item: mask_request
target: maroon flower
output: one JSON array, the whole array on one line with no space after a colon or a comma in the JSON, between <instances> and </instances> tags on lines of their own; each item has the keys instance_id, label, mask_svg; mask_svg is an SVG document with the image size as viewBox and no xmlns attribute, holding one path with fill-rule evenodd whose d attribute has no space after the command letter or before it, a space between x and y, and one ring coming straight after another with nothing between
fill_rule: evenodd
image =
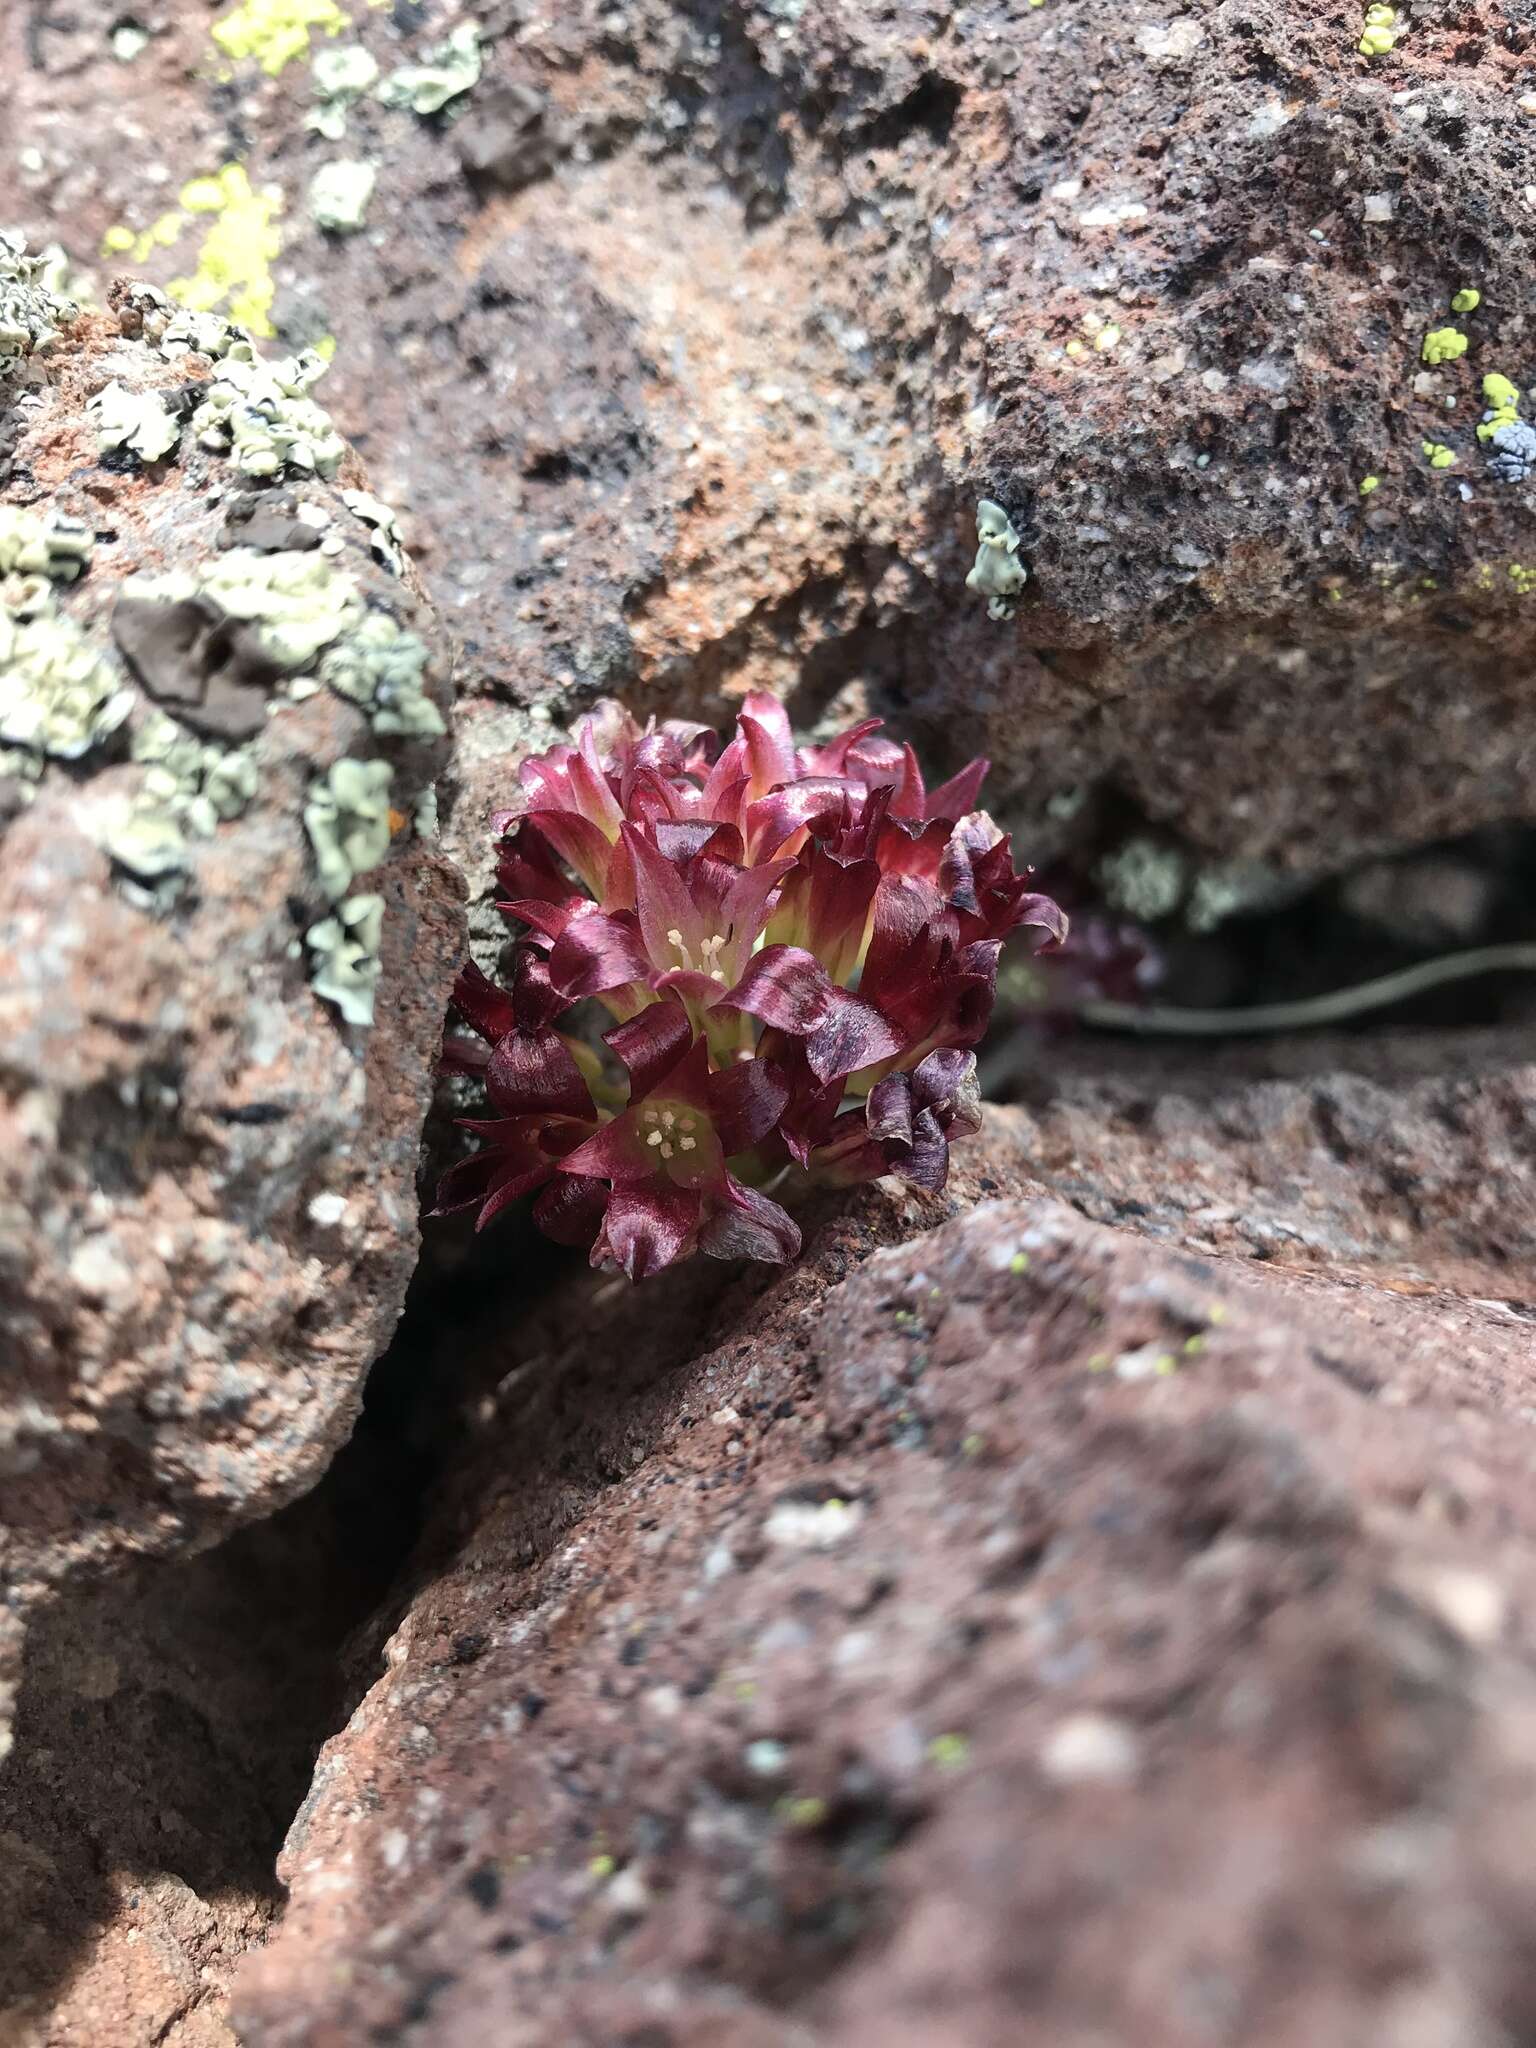
<instances>
[{"instance_id":1,"label":"maroon flower","mask_svg":"<svg viewBox=\"0 0 1536 2048\"><path fill-rule=\"evenodd\" d=\"M521 929L507 992L470 966L460 977L454 1004L471 1034L449 1039L444 1066L482 1079L495 1117L465 1120L486 1142L443 1178L438 1209L478 1206L480 1227L517 1195L536 1192L535 1219L553 1237L592 1245L592 1258L642 1279L694 1251L783 1262L798 1252L799 1230L766 1188L794 1170L839 1185L893 1171L926 1188L943 1187L951 1141L977 1128L973 1048L991 1016L1000 947L1014 929L1031 925L1050 948L1067 933L1061 910L1014 869L1008 839L974 806L987 765L979 760L930 793L914 755L865 721L820 748L797 749L782 704L750 696L725 747L696 725L639 726L617 706L602 706L568 744L522 764L520 802L497 817L504 913ZM592 998L616 1020L603 1037L611 1059L556 1028L569 1009Z\"/></svg>"}]
</instances>

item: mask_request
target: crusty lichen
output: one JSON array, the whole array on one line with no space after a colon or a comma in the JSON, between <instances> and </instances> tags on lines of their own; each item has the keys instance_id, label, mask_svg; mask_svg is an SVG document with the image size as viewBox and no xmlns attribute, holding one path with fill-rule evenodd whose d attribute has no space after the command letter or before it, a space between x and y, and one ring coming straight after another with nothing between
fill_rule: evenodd
<instances>
[{"instance_id":1,"label":"crusty lichen","mask_svg":"<svg viewBox=\"0 0 1536 2048\"><path fill-rule=\"evenodd\" d=\"M54 510L42 515L27 508L0 505L0 578L42 578L59 582L73 582L85 571L94 547L94 532L88 523ZM17 607L14 594L6 600L14 611Z\"/></svg>"},{"instance_id":2,"label":"crusty lichen","mask_svg":"<svg viewBox=\"0 0 1536 2048\"><path fill-rule=\"evenodd\" d=\"M1361 54L1372 57L1386 54L1392 50L1403 31L1396 9L1379 1L1365 9L1363 32L1358 47Z\"/></svg>"},{"instance_id":3,"label":"crusty lichen","mask_svg":"<svg viewBox=\"0 0 1536 2048\"><path fill-rule=\"evenodd\" d=\"M312 64L313 89L319 104L307 119L307 126L330 141L340 141L345 135L348 115L353 104L379 81L380 71L374 56L359 44L349 44L322 50Z\"/></svg>"},{"instance_id":4,"label":"crusty lichen","mask_svg":"<svg viewBox=\"0 0 1536 2048\"><path fill-rule=\"evenodd\" d=\"M978 502L976 518L978 546L975 562L966 579L967 586L988 598L988 616L999 621L1015 616L1017 595L1024 585L1027 573L1017 557L1021 539L1005 509L985 497Z\"/></svg>"},{"instance_id":5,"label":"crusty lichen","mask_svg":"<svg viewBox=\"0 0 1536 2048\"><path fill-rule=\"evenodd\" d=\"M337 902L347 894L355 877L377 867L388 851L392 831L390 799L391 767L385 761L365 761L347 757L334 763L325 779L312 786L304 808L304 821L314 852L321 885L328 897Z\"/></svg>"},{"instance_id":6,"label":"crusty lichen","mask_svg":"<svg viewBox=\"0 0 1536 2048\"><path fill-rule=\"evenodd\" d=\"M211 28L212 38L226 57L236 61L253 60L270 76L277 76L291 62L307 53L312 35L317 33L332 36L344 33L350 22L335 0L240 0L240 4Z\"/></svg>"},{"instance_id":7,"label":"crusty lichen","mask_svg":"<svg viewBox=\"0 0 1536 2048\"><path fill-rule=\"evenodd\" d=\"M381 971L379 954L384 908L384 898L376 893L346 896L328 917L307 929L306 940L315 957L310 982L319 996L334 1003L346 1022L367 1027L374 1021L375 994Z\"/></svg>"}]
</instances>

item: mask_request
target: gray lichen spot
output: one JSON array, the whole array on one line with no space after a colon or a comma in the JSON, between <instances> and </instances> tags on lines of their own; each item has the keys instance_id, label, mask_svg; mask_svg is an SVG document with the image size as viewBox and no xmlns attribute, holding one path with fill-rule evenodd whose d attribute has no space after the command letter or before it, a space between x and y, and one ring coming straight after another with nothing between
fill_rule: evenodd
<instances>
[{"instance_id":1,"label":"gray lichen spot","mask_svg":"<svg viewBox=\"0 0 1536 2048\"><path fill-rule=\"evenodd\" d=\"M363 160L340 160L322 166L312 178L309 190L309 204L312 217L323 230L338 234L354 233L362 228L377 179L377 168Z\"/></svg>"},{"instance_id":2,"label":"gray lichen spot","mask_svg":"<svg viewBox=\"0 0 1536 2048\"><path fill-rule=\"evenodd\" d=\"M1149 922L1173 915L1183 900L1189 878L1189 864L1182 853L1149 838L1139 837L1127 840L1099 862L1095 875L1108 906L1140 921Z\"/></svg>"},{"instance_id":3,"label":"gray lichen spot","mask_svg":"<svg viewBox=\"0 0 1536 2048\"><path fill-rule=\"evenodd\" d=\"M422 62L399 67L386 78L375 95L385 106L408 106L421 117L434 114L477 84L481 75L482 63L478 27L470 20L457 24L442 43L430 50Z\"/></svg>"},{"instance_id":4,"label":"gray lichen spot","mask_svg":"<svg viewBox=\"0 0 1536 2048\"><path fill-rule=\"evenodd\" d=\"M1021 540L1005 510L993 501L984 498L978 502L976 519L978 542L976 559L966 579L967 587L988 598L988 616L996 620L1012 619L1016 611L1016 599L1027 579L1027 572L1016 556Z\"/></svg>"},{"instance_id":5,"label":"gray lichen spot","mask_svg":"<svg viewBox=\"0 0 1536 2048\"><path fill-rule=\"evenodd\" d=\"M365 707L375 733L416 738L442 737L447 730L442 715L423 687L428 651L418 636L401 628L394 619L379 611L370 611L360 626L328 650L319 667L321 680L342 696Z\"/></svg>"},{"instance_id":6,"label":"gray lichen spot","mask_svg":"<svg viewBox=\"0 0 1536 2048\"><path fill-rule=\"evenodd\" d=\"M1508 483L1523 483L1536 469L1536 428L1522 418L1494 428L1486 443L1488 472L1495 480Z\"/></svg>"},{"instance_id":7,"label":"gray lichen spot","mask_svg":"<svg viewBox=\"0 0 1536 2048\"><path fill-rule=\"evenodd\" d=\"M363 893L343 899L330 916L310 927L305 938L315 957L310 981L317 994L335 1004L346 1022L367 1027L374 1021L375 993L381 970L379 955L384 907L383 896Z\"/></svg>"},{"instance_id":8,"label":"gray lichen spot","mask_svg":"<svg viewBox=\"0 0 1536 2048\"><path fill-rule=\"evenodd\" d=\"M24 238L0 232L0 378L16 368L24 359L53 345L62 330L72 324L78 308L48 288L43 258L27 256Z\"/></svg>"},{"instance_id":9,"label":"gray lichen spot","mask_svg":"<svg viewBox=\"0 0 1536 2048\"><path fill-rule=\"evenodd\" d=\"M304 808L304 822L314 850L321 886L334 902L345 896L354 878L375 868L387 854L391 836L389 791L393 773L388 763L345 758L334 763L326 779L313 785Z\"/></svg>"},{"instance_id":10,"label":"gray lichen spot","mask_svg":"<svg viewBox=\"0 0 1536 2048\"><path fill-rule=\"evenodd\" d=\"M367 492L344 488L340 494L345 505L361 520L372 528L371 547L377 558L396 576L402 576L408 563L396 513L382 500Z\"/></svg>"},{"instance_id":11,"label":"gray lichen spot","mask_svg":"<svg viewBox=\"0 0 1536 2048\"><path fill-rule=\"evenodd\" d=\"M164 458L176 447L182 430L160 396L153 391L133 392L116 380L90 400L87 408L95 420L98 448L104 453L123 446L150 463Z\"/></svg>"},{"instance_id":12,"label":"gray lichen spot","mask_svg":"<svg viewBox=\"0 0 1536 2048\"><path fill-rule=\"evenodd\" d=\"M380 75L379 66L371 54L359 44L344 44L322 50L312 64L313 90L320 104L307 118L306 126L332 142L340 141L345 134L348 114L353 103L376 84Z\"/></svg>"}]
</instances>

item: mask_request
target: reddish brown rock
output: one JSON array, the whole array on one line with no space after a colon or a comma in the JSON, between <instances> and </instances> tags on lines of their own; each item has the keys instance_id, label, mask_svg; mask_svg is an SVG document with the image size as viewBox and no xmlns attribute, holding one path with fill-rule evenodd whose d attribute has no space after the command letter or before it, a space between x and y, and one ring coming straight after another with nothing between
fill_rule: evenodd
<instances>
[{"instance_id":1,"label":"reddish brown rock","mask_svg":"<svg viewBox=\"0 0 1536 2048\"><path fill-rule=\"evenodd\" d=\"M719 705L760 683L792 695L805 723L828 707L893 709L943 756L985 748L1022 813L1076 787L1117 789L1200 849L1316 870L1530 810L1529 494L1491 479L1473 431L1488 370L1525 384L1536 128L1519 104L1536 85L1529 28L1492 12L1425 0L1389 54L1363 56L1359 6L1279 0L1128 16L1118 0L937 6L736 0L705 13L646 0L615 30L607 0L487 13L485 78L432 123L364 96L338 142L313 133L308 66L225 65L200 0L162 0L148 46L124 63L93 14L11 15L0 29L8 156L0 164L0 212L92 263L107 228L166 229L143 262L162 282L193 270L207 221L174 205L181 183L239 156L257 190L279 195L274 319L286 343L342 338L333 399L387 494L406 503L441 600L466 640L466 690L515 723L607 688L663 711ZM1031 577L1017 619L995 623L963 585L983 491L1015 515ZM324 237L305 211L314 170L340 157L376 164L378 191L361 233ZM353 31L386 70L433 45L457 12L446 0L405 14L358 9ZM1449 323L1469 338L1460 361L1425 366L1422 337ZM463 770L476 826L495 792ZM1456 465L1432 469L1423 443L1449 446Z\"/></svg>"},{"instance_id":2,"label":"reddish brown rock","mask_svg":"<svg viewBox=\"0 0 1536 2048\"><path fill-rule=\"evenodd\" d=\"M483 1329L483 1444L448 1481L381 1679L326 1751L280 1866L291 1900L274 1942L240 1970L233 2019L249 2048L345 2048L377 2039L440 2044L945 2042L1486 2043L1531 2023L1528 1725L1535 1706L1527 1610L1536 1524L1527 1495L1531 1331L1520 1307L1205 1257L1089 1222L1050 1196L1014 1193L1017 1127L1002 1119L973 1163L999 1196L908 1245L881 1248L880 1195L812 1234L807 1261L761 1294L701 1311L695 1277L620 1297L586 1282L523 1332ZM695 1357L679 1366L679 1329L702 1324Z\"/></svg>"},{"instance_id":3,"label":"reddish brown rock","mask_svg":"<svg viewBox=\"0 0 1536 2048\"><path fill-rule=\"evenodd\" d=\"M66 1577L170 1548L201 1545L311 1486L352 1427L364 1377L392 1330L416 1256L415 1168L447 992L461 944L460 885L437 849L418 833L443 756L450 649L408 565L381 566L378 531L350 502L365 473L337 443L332 483L289 464L287 477L253 478L198 431L198 412L235 362L228 335L174 348L165 306L129 295L114 316L60 317L55 343L0 381L10 479L0 511L0 750L19 795L0 836L0 1604L20 1611ZM415 675L413 736L333 687L382 648ZM389 763L386 801L317 825L337 763ZM323 928L372 899L378 950L330 951ZM142 453L114 442L98 396L116 391L147 437ZM310 548L250 517L257 497L308 533ZM274 413L329 435L325 417L273 400ZM325 831L348 835L323 873L316 858ZM377 977L376 1022L357 1021L371 974ZM138 610L146 632L125 636L123 617Z\"/></svg>"}]
</instances>

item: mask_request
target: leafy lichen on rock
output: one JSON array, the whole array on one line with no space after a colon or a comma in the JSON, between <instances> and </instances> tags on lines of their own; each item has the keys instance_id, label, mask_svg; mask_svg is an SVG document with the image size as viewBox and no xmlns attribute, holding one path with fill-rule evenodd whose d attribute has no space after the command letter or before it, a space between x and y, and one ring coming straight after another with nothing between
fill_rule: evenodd
<instances>
[{"instance_id":1,"label":"leafy lichen on rock","mask_svg":"<svg viewBox=\"0 0 1536 2048\"><path fill-rule=\"evenodd\" d=\"M393 771L388 762L347 758L334 762L326 777L312 787L304 808L304 821L313 849L321 886L327 896L335 902L346 896L355 877L376 868L386 855L392 834L390 793Z\"/></svg>"},{"instance_id":2,"label":"leafy lichen on rock","mask_svg":"<svg viewBox=\"0 0 1536 2048\"><path fill-rule=\"evenodd\" d=\"M345 1021L362 1027L374 1023L375 994L381 971L379 952L383 926L384 898L376 893L346 896L328 917L307 929L306 941L314 956L311 983L318 995L334 1003Z\"/></svg>"},{"instance_id":3,"label":"leafy lichen on rock","mask_svg":"<svg viewBox=\"0 0 1536 2048\"><path fill-rule=\"evenodd\" d=\"M1021 540L1007 512L992 500L984 498L978 501L976 519L978 546L974 563L966 579L967 587L987 598L988 617L998 620L1009 620L1015 615L1017 596L1024 586L1027 572L1017 558Z\"/></svg>"},{"instance_id":4,"label":"leafy lichen on rock","mask_svg":"<svg viewBox=\"0 0 1536 2048\"><path fill-rule=\"evenodd\" d=\"M29 256L21 237L0 231L0 378L34 353L52 347L75 318L76 307L49 288L45 275L46 258Z\"/></svg>"}]
</instances>

